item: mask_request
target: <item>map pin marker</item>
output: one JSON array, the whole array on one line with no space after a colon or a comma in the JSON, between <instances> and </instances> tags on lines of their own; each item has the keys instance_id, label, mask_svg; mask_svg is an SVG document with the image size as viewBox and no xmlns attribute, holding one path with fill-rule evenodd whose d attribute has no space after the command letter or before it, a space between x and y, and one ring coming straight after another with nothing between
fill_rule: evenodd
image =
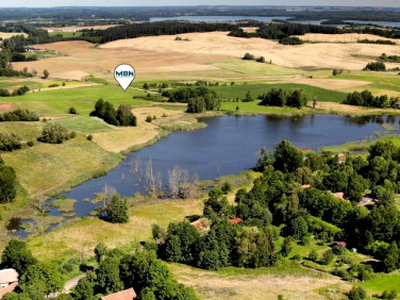
<instances>
[{"instance_id":1,"label":"map pin marker","mask_svg":"<svg viewBox=\"0 0 400 300\"><path fill-rule=\"evenodd\" d=\"M134 79L135 77L135 72L134 68L130 65L126 64L122 64L118 66L117 66L114 72L114 75L116 80L124 91L126 91L129 86Z\"/></svg>"}]
</instances>

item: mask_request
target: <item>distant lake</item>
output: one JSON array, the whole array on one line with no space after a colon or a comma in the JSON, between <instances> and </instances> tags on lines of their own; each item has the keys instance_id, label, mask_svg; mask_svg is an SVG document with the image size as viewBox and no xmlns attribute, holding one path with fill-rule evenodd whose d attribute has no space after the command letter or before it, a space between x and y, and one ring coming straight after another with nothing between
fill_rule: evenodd
<instances>
[{"instance_id":1,"label":"distant lake","mask_svg":"<svg viewBox=\"0 0 400 300\"><path fill-rule=\"evenodd\" d=\"M178 17L158 17L150 18L150 22L170 21L175 20L181 20L197 22L234 22L244 20L254 20L264 22L269 22L273 20L274 19L278 19L285 20L291 17L279 16L275 17L243 16L180 16Z\"/></svg>"},{"instance_id":2,"label":"distant lake","mask_svg":"<svg viewBox=\"0 0 400 300\"><path fill-rule=\"evenodd\" d=\"M293 17L283 16L270 17L258 16L181 16L177 17L158 17L150 18L150 22L170 21L175 20L181 20L197 22L234 22L244 20L254 20L264 22L270 22L277 19L283 20L287 20ZM345 22L349 22L357 24L371 24L380 26L385 27L400 27L400 22L371 21L346 20L342 20ZM294 21L288 20L293 23L316 25L321 25L321 23L327 19L323 19L321 20L304 20ZM324 25L327 26L332 26L330 25Z\"/></svg>"},{"instance_id":3,"label":"distant lake","mask_svg":"<svg viewBox=\"0 0 400 300\"><path fill-rule=\"evenodd\" d=\"M395 22L377 21L368 21L350 20L343 20L344 22L348 22L358 24L365 24L365 25L369 24L376 25L384 27L391 27L396 28L396 27L400 28L400 22Z\"/></svg>"}]
</instances>

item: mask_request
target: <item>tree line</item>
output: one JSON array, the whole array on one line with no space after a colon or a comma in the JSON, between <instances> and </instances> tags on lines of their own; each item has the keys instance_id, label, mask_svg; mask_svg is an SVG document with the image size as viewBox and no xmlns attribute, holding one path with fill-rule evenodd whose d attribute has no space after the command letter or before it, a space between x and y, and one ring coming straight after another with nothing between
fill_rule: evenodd
<instances>
[{"instance_id":1,"label":"tree line","mask_svg":"<svg viewBox=\"0 0 400 300\"><path fill-rule=\"evenodd\" d=\"M197 300L198 298L193 288L190 288L178 283L172 274L167 264L158 259L154 251L140 246L132 253L117 248L109 250L104 243L99 243L94 250L94 256L98 269L86 265L88 270L85 275L72 290L70 294L60 294L53 299L67 300L72 299L80 300L99 299L103 296L133 287L140 299L177 299ZM16 291L3 296L4 300L46 299L50 294L62 292L66 281L66 274L74 270L76 264L79 264L79 260L70 259L67 263L61 265L56 262L40 262L35 258L22 240L13 239L6 245L1 257L1 268L14 268L19 273L19 287Z\"/></svg>"},{"instance_id":2,"label":"tree line","mask_svg":"<svg viewBox=\"0 0 400 300\"><path fill-rule=\"evenodd\" d=\"M173 90L165 90L162 94L163 97L168 97L170 103L171 102L188 103L187 112L192 113L200 113L206 111L219 110L220 106L220 99L215 91L211 90L204 86L199 86L195 88L181 88Z\"/></svg>"},{"instance_id":3,"label":"tree line","mask_svg":"<svg viewBox=\"0 0 400 300\"><path fill-rule=\"evenodd\" d=\"M396 39L400 38L400 29L388 29L365 27L350 27L341 28L333 26L326 26L306 24L293 23L285 21L279 21L281 22L269 23L270 24L262 23L260 26L255 32L246 32L240 27L234 29L228 34L232 36L249 38L252 37L258 37L266 39L280 40L284 44L301 44L297 39L287 39L294 35L303 35L309 33L334 34L354 33L363 34L371 34L383 37Z\"/></svg>"},{"instance_id":4,"label":"tree line","mask_svg":"<svg viewBox=\"0 0 400 300\"><path fill-rule=\"evenodd\" d=\"M373 96L371 92L367 90L361 92L355 91L348 94L346 98L343 102L343 104L348 104L352 105L368 107L387 108L399 108L400 102L400 97L388 97L387 95Z\"/></svg>"}]
</instances>

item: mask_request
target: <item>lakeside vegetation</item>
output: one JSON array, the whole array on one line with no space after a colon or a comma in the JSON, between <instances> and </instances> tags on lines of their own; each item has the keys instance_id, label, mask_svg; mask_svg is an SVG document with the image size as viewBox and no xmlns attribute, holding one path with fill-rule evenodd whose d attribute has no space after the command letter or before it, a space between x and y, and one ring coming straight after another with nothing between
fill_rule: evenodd
<instances>
[{"instance_id":1,"label":"lakeside vegetation","mask_svg":"<svg viewBox=\"0 0 400 300\"><path fill-rule=\"evenodd\" d=\"M380 240L378 250L357 244L358 253L332 247L329 243L333 238L342 239L349 230L343 222L329 217L338 201L322 193L317 196L326 200L328 209L320 217L303 199L306 193L291 187L312 179L322 189L346 188L346 196L359 197L358 188L377 196L389 194L392 186L384 180L374 189L373 183L367 188L358 175L366 177L386 176L388 172L379 172L397 164L397 153L388 158L389 166L375 159L378 170L361 172L354 160L367 169L372 166L365 152L347 158L348 162L342 165L328 155L312 157L327 164L311 173L306 170L285 170L283 177L275 172L248 172L246 176L233 176L210 184L213 192L188 199L158 199L140 195L124 200L123 224L111 224L92 216L63 221L44 215L43 203L47 198L93 177L101 176L116 166L127 152L153 143L174 131L190 130L205 127L195 118L229 113L238 115L269 114L283 115L329 113L348 115L399 113L395 105L385 109L362 108L342 104L349 92L369 89L374 100L384 94L397 98L400 92L399 76L393 72L373 72L344 69L332 76L332 68L314 66L284 67L257 53L258 61L244 61L233 55L226 59L211 54L196 66L216 68L212 71L158 72L145 75L123 94L108 73L95 71L82 82L53 77L53 71L41 78L0 78L0 87L12 92L26 85L31 91L26 94L0 99L1 118L0 133L19 135L21 147L1 155L7 165L16 171L15 188L16 198L14 202L0 205L0 250L4 247L10 236L4 228L12 217L34 218L33 224L22 224L33 235L27 239L27 247L42 262L56 261L51 270L57 269L68 279L80 274L79 265L83 264L91 269L99 267L104 258L93 252L102 242L106 244L106 261L101 268L115 271L123 254L138 251L140 243L151 249L157 248L152 239L152 224L157 223L160 230L156 236L160 256L169 261L168 266L179 281L195 288L198 294L205 299L219 297L244 297L261 298L267 294L277 298L281 295L291 298L299 297L299 290L303 290L303 296L311 299L329 293L332 286L337 287L336 296L346 297L353 285L363 287L369 296L393 289L400 291L398 273L373 272L367 265L373 257L385 268L398 265L396 246L389 243L391 238L380 236L374 226L373 239ZM308 102L303 101L299 108L259 105L273 89L283 89L289 94L300 90L307 96ZM169 232L165 232L171 222L180 223L186 216L204 215L215 222L209 233L197 233L185 223L171 226ZM106 111L99 108L98 118L89 116L100 97L116 108L124 107L123 115L132 122L119 122L116 111L111 109L112 122L104 122ZM47 144L37 141L45 127L66 127L63 144ZM112 280L115 285L105 287L95 280L82 283L92 295L98 292L103 294L123 289L116 275ZM343 204L344 210L360 213L353 219L363 224L371 221L370 215L386 218L384 212L356 207ZM275 178L286 180L277 187L285 191L279 201L264 199L262 184L275 187ZM376 141L367 140L360 143L347 144L340 148L324 148L323 151L347 152L369 148ZM187 230L202 249L180 249L177 240ZM68 216L73 216L74 199L58 199L52 205ZM38 112L35 119L12 123L16 109ZM93 42L93 31L75 34L63 34L55 40L86 37ZM243 224L218 223L216 217L242 218ZM203 112L207 105L212 112L190 115L185 113L187 101L197 108L190 112ZM171 279L165 264L160 263L167 274L168 290L181 290ZM39 60L48 55L58 59L69 59L60 52L38 53ZM173 99L179 92L184 95L184 104L166 103L166 97ZM328 167L347 179L347 185L340 180L341 176L329 177ZM283 292L274 285L275 281L291 286ZM339 280L338 275L346 279L366 280L355 284ZM140 35L140 29L129 25L131 35ZM231 243L219 244L226 232ZM376 205L393 213L393 209L376 201ZM51 224L59 224L60 228L46 233ZM384 62L393 63L396 58L389 54ZM44 32L35 32L41 36L40 42L47 40ZM179 80L157 80L159 75ZM400 139L396 136L390 138L397 147ZM296 192L301 201L296 212ZM246 251L246 245L256 246L254 251ZM214 269L218 271L202 271L198 267ZM203 28L170 29L175 30L199 30ZM45 269L42 264L31 273ZM116 126L115 118L119 125L138 125L124 127ZM197 90L207 91L201 94L191 93ZM25 292L29 293L29 285L24 284ZM395 256L388 258L388 248ZM288 43L299 42L286 37ZM14 75L28 76L26 71ZM174 262L191 263L191 267ZM244 197L235 202L237 194ZM199 96L205 103L197 103ZM258 203L255 198L266 200ZM107 32L119 32L119 28ZM130 113L136 117L134 123Z\"/></svg>"}]
</instances>

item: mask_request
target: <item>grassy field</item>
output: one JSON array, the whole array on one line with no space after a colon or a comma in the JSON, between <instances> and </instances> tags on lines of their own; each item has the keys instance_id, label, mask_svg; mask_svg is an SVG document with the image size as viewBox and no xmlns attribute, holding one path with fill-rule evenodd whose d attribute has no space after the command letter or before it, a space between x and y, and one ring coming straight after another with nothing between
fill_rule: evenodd
<instances>
[{"instance_id":1,"label":"grassy field","mask_svg":"<svg viewBox=\"0 0 400 300\"><path fill-rule=\"evenodd\" d=\"M131 89L129 89L124 93L120 87L112 85L97 85L95 86L78 86L75 88L55 88L44 91L36 90L32 93L27 94L23 96L10 97L2 98L1 100L9 102L11 101L18 107L37 111L40 115L50 117L65 116L69 107L75 107L79 114L84 115L89 115L90 112L94 110L94 103L100 98L112 102L116 109L120 104L129 104L134 106L141 105L150 105L148 101L137 99L133 100L132 97L143 96L143 100L147 94Z\"/></svg>"},{"instance_id":2,"label":"grassy field","mask_svg":"<svg viewBox=\"0 0 400 300\"><path fill-rule=\"evenodd\" d=\"M116 130L116 128L106 123L101 119L95 117L83 116L74 116L76 117L58 119L51 122L56 122L61 124L69 129L73 131L80 132L89 133L102 132L106 132Z\"/></svg>"},{"instance_id":3,"label":"grassy field","mask_svg":"<svg viewBox=\"0 0 400 300\"><path fill-rule=\"evenodd\" d=\"M19 183L25 191L30 199L37 199L49 196L89 179L98 172L112 168L120 161L121 155L106 152L94 143L86 140L85 136L77 135L77 137L61 144L53 145L41 143L37 143L32 147L9 153L3 153L2 156L6 163L14 168L17 174Z\"/></svg>"},{"instance_id":4,"label":"grassy field","mask_svg":"<svg viewBox=\"0 0 400 300\"><path fill-rule=\"evenodd\" d=\"M152 201L138 205L130 209L129 214L129 221L125 224L112 224L96 218L88 218L79 220L71 221L64 226L44 235L37 237L28 240L29 247L35 256L47 261L54 260L64 260L74 256L79 256L82 250L86 256L93 256L93 248L101 241L111 248L128 245L133 242L137 242L151 238L151 224L156 223L165 229L170 221L181 221L186 215L197 214L201 213L203 208L203 201L195 199L193 200L162 200Z\"/></svg>"},{"instance_id":5,"label":"grassy field","mask_svg":"<svg viewBox=\"0 0 400 300\"><path fill-rule=\"evenodd\" d=\"M303 90L307 96L309 100L313 100L315 97L318 101L341 102L345 99L347 95L346 93L330 90L325 89L313 86L301 84L279 83L272 84L239 84L231 86L226 86L210 87L210 89L216 91L219 97L224 100L235 100L236 98L243 99L245 98L245 95L249 90L253 98L257 98L258 96L268 92L273 88L281 88L286 91L290 92L294 90L299 89Z\"/></svg>"},{"instance_id":6,"label":"grassy field","mask_svg":"<svg viewBox=\"0 0 400 300\"><path fill-rule=\"evenodd\" d=\"M264 75L267 80L269 75L274 77L285 76L289 75L302 74L307 73L300 69L282 67L274 64L264 63L258 63L258 62L239 59L232 60L215 62L209 64L215 66L224 70L232 71L236 73L250 75Z\"/></svg>"},{"instance_id":7,"label":"grassy field","mask_svg":"<svg viewBox=\"0 0 400 300\"><path fill-rule=\"evenodd\" d=\"M185 82L204 80L221 83L219 87L211 87L224 100L243 99L249 90L254 98L275 87L287 90L302 89L311 102L315 97L318 103L315 111L308 107L301 109L258 106L259 101L247 102L222 102L221 111L242 114L291 114L326 113L355 114L398 113L398 111L370 109L339 104L349 92L368 88L375 94L400 95L400 77L393 72L369 72L361 71L371 57L376 57L390 49L399 50L397 46L351 44L308 44L297 46L284 46L270 40L234 38L220 32L180 35L191 40L187 43L176 43L171 36L149 37L116 41L99 47L80 41L42 45L48 50L36 53L39 61L15 63L14 68L19 71L25 67L38 70L39 74L45 69L49 70L51 79L27 78L0 78L0 88L14 89L26 84L35 91L22 96L0 98L0 105L33 110L54 122L58 122L77 133L77 137L60 145L43 144L36 141L41 132L44 122L0 123L0 132L17 132L24 141L35 141L34 146L1 155L7 163L15 168L19 180L18 199L14 204L2 206L3 223L11 216L31 217L35 213L38 201L78 184L115 166L122 158L120 152L136 149L153 142L175 130L188 130L202 127L195 117L184 113L186 106L155 103L146 100L147 93L134 89L123 92L113 78L113 70L120 61L134 61L137 74L134 86L141 87L145 81L175 80ZM95 218L78 218L65 222L63 226L49 233L29 238L28 244L34 255L42 260L65 260L71 257L92 256L94 247L103 240L110 248L124 246L150 238L152 223L159 223L164 229L172 221L182 221L186 215L199 214L203 211L203 199L175 200L155 200L139 196L129 200L132 204L128 224L111 224ZM170 265L174 273L182 283L194 286L203 299L276 299L280 293L287 299L341 299L351 286L336 277L303 267L298 263L287 260L276 267L253 270L237 268L226 268L214 273L176 264ZM138 119L139 127L117 128L106 124L102 121L88 116L99 98L112 102L115 108L122 104L131 104ZM393 286L398 289L398 273L380 274L372 280L361 283L371 295ZM295 245L291 255L307 256L312 249L322 253L327 247L313 242L308 246ZM366 139L365 143L348 144L326 150L341 152L368 146L372 142ZM263 64L239 59L247 52L265 57L267 62ZM54 204L65 212L72 210L75 200L60 199ZM62 220L35 216L43 229ZM5 230L0 230L0 249L8 239ZM332 68L345 68L340 76L332 76ZM73 106L80 115L68 115L67 110ZM144 121L148 115L157 117L150 123ZM85 139L88 134L94 135L92 142ZM400 139L393 136L393 141L400 146ZM235 196L232 192L227 198L232 202ZM67 38L73 33L62 33ZM49 88L53 83L60 87ZM312 267L324 269L319 264ZM279 250L282 239L276 245ZM246 187L252 186L246 181Z\"/></svg>"},{"instance_id":8,"label":"grassy field","mask_svg":"<svg viewBox=\"0 0 400 300\"><path fill-rule=\"evenodd\" d=\"M65 38L78 37L82 36L83 33L78 31L77 32L61 31L52 31L54 32L49 32L49 36L52 36L61 35Z\"/></svg>"},{"instance_id":9,"label":"grassy field","mask_svg":"<svg viewBox=\"0 0 400 300\"><path fill-rule=\"evenodd\" d=\"M369 296L378 295L376 294L381 295L383 291L387 291L396 290L398 294L400 291L400 275L397 271L389 274L379 274L375 275L375 277L371 279L361 283L359 285L366 289L368 292Z\"/></svg>"},{"instance_id":10,"label":"grassy field","mask_svg":"<svg viewBox=\"0 0 400 300\"><path fill-rule=\"evenodd\" d=\"M340 281L335 277L303 268L297 263L287 262L276 267L255 269L232 268L224 268L216 272L203 270L179 264L169 264L173 273L181 283L194 287L203 299L277 299L279 295L283 295L287 299L324 299L314 291L337 283Z\"/></svg>"},{"instance_id":11,"label":"grassy field","mask_svg":"<svg viewBox=\"0 0 400 300\"><path fill-rule=\"evenodd\" d=\"M240 114L304 114L306 111L306 109L299 110L299 109L287 107L271 107L263 106L259 105L260 101L254 101L250 102L221 102L221 110L224 111ZM237 111L237 107L239 108Z\"/></svg>"}]
</instances>

